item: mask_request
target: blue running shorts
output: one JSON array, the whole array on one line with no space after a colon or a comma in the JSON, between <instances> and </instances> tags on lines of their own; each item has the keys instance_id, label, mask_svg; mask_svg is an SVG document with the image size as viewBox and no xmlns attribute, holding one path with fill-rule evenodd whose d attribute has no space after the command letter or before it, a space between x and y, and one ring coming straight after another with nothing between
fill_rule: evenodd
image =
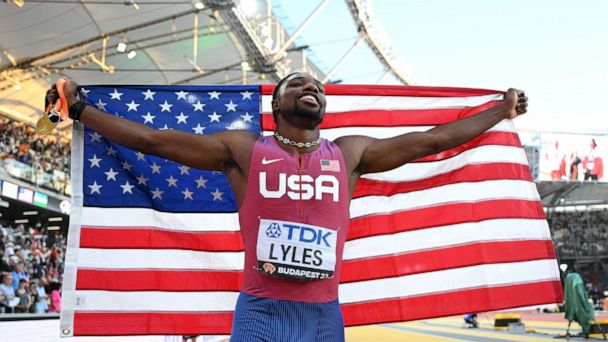
<instances>
[{"instance_id":1,"label":"blue running shorts","mask_svg":"<svg viewBox=\"0 0 608 342\"><path fill-rule=\"evenodd\" d=\"M235 342L320 342L344 342L344 323L338 300L326 303L313 303L279 300L253 296L241 292L236 305L230 341Z\"/></svg>"}]
</instances>

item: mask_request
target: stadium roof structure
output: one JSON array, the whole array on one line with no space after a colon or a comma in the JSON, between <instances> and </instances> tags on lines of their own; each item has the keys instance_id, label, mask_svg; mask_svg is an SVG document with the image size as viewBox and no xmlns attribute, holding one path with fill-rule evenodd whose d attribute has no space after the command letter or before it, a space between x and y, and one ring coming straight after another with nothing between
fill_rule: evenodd
<instances>
[{"instance_id":1,"label":"stadium roof structure","mask_svg":"<svg viewBox=\"0 0 608 342\"><path fill-rule=\"evenodd\" d=\"M542 181L536 183L544 208L552 208L578 206L603 206L608 205L608 183L596 182L584 182L552 181Z\"/></svg>"},{"instance_id":2,"label":"stadium roof structure","mask_svg":"<svg viewBox=\"0 0 608 342\"><path fill-rule=\"evenodd\" d=\"M274 82L292 70L305 70L318 77L323 76L319 69L302 56L301 49L289 42L286 32L265 5L266 1L259 1L257 14L251 17L234 0L178 1L100 1L96 0L70 1L53 0L45 1L27 1L0 4L0 114L33 125L40 115L45 92L51 82L61 75L72 77L82 84L202 84L261 83Z\"/></svg>"},{"instance_id":3,"label":"stadium roof structure","mask_svg":"<svg viewBox=\"0 0 608 342\"><path fill-rule=\"evenodd\" d=\"M81 84L254 84L274 82L293 70L306 71L327 82L331 82L330 77L333 69L325 73L308 58L306 51L309 46L296 46L296 38L306 26L323 8L329 0L321 0L318 6L300 26L290 35L272 11L272 0L44 0L4 0L0 5L0 114L33 126L40 116L45 91L55 79L62 75L74 78ZM407 83L404 73L397 70L387 43L376 38L378 29L367 10L366 0L346 0L357 31L358 41L365 41L388 71L399 77L403 83ZM70 125L69 121L59 125L60 130Z\"/></svg>"}]
</instances>

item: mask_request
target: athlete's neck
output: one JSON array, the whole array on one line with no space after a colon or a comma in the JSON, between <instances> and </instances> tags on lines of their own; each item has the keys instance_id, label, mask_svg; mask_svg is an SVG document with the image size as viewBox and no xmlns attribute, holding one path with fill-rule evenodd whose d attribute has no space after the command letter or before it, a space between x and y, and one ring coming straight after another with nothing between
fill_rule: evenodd
<instances>
[{"instance_id":1,"label":"athlete's neck","mask_svg":"<svg viewBox=\"0 0 608 342\"><path fill-rule=\"evenodd\" d=\"M283 124L279 123L276 130L279 135L292 141L305 143L309 142L311 143L316 141L319 137L319 131L318 127L313 130L302 129L288 125ZM311 152L317 149L319 147L316 145L308 147L303 147L291 146L283 143L277 140L280 147L288 152L293 153L304 153Z\"/></svg>"}]
</instances>

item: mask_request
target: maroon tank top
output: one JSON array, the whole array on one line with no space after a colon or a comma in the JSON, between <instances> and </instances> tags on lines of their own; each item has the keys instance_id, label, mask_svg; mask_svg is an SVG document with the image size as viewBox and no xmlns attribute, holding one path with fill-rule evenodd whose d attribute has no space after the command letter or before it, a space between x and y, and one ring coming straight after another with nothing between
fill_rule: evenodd
<instances>
[{"instance_id":1,"label":"maroon tank top","mask_svg":"<svg viewBox=\"0 0 608 342\"><path fill-rule=\"evenodd\" d=\"M348 183L343 155L339 147L332 142L322 139L317 150L298 156L287 152L280 148L273 136L259 138L255 143L251 157L246 196L239 212L240 225L245 248L244 283L242 291L251 295L275 299L322 303L337 300L343 249L349 222L349 206Z\"/></svg>"}]
</instances>

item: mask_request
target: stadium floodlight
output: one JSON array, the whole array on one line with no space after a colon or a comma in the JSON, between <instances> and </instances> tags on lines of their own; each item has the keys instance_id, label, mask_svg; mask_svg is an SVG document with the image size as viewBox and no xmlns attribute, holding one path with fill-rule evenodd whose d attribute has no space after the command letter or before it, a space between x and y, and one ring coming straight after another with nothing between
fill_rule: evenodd
<instances>
[{"instance_id":1,"label":"stadium floodlight","mask_svg":"<svg viewBox=\"0 0 608 342\"><path fill-rule=\"evenodd\" d=\"M131 50L127 55L127 57L130 59L134 59L132 58L136 57L137 54L135 50Z\"/></svg>"},{"instance_id":2,"label":"stadium floodlight","mask_svg":"<svg viewBox=\"0 0 608 342\"><path fill-rule=\"evenodd\" d=\"M29 216L38 215L38 211L26 211L22 213L24 216Z\"/></svg>"},{"instance_id":3,"label":"stadium floodlight","mask_svg":"<svg viewBox=\"0 0 608 342\"><path fill-rule=\"evenodd\" d=\"M205 6L202 2L202 1L198 0L200 1L194 1L194 6L197 10L201 10L205 8Z\"/></svg>"},{"instance_id":4,"label":"stadium floodlight","mask_svg":"<svg viewBox=\"0 0 608 342\"><path fill-rule=\"evenodd\" d=\"M121 53L126 51L127 45L123 42L119 42L117 46L117 51Z\"/></svg>"}]
</instances>

